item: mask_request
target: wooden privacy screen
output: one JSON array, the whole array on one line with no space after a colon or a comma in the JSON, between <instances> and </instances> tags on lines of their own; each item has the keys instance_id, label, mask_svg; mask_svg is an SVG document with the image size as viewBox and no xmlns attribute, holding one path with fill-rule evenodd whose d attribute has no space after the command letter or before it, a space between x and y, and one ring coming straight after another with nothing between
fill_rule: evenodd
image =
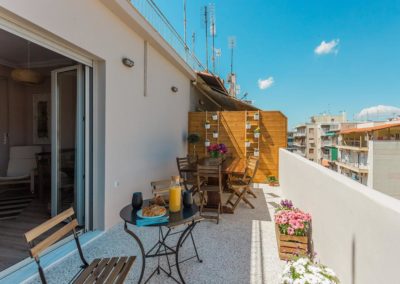
<instances>
[{"instance_id":1,"label":"wooden privacy screen","mask_svg":"<svg viewBox=\"0 0 400 284\"><path fill-rule=\"evenodd\" d=\"M287 148L287 119L280 111L222 111L220 112L189 112L189 125L188 134L195 133L200 134L200 142L196 144L196 152L201 158L208 155L205 144L207 139L210 143L224 143L228 149L228 153L235 157L245 158L254 154L255 149L259 149L259 156L260 162L256 177L254 182L266 182L267 176L279 176L279 148ZM258 127L260 131L259 139L254 137L254 132ZM188 153L193 154L193 145L188 145ZM210 124L210 128L206 129L205 124L208 120ZM213 137L213 132L218 133L218 137Z\"/></svg>"}]
</instances>

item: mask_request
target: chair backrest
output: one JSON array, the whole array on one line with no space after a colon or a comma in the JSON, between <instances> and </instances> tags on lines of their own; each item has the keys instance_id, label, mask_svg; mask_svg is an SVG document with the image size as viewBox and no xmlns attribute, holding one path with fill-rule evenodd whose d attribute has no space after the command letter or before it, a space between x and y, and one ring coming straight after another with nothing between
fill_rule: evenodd
<instances>
[{"instance_id":1,"label":"chair backrest","mask_svg":"<svg viewBox=\"0 0 400 284\"><path fill-rule=\"evenodd\" d=\"M32 170L36 168L37 164L36 163L36 154L43 152L41 146L11 146L10 149L10 155L7 172L7 177L16 177L21 176L30 175Z\"/></svg>"},{"instance_id":2,"label":"chair backrest","mask_svg":"<svg viewBox=\"0 0 400 284\"><path fill-rule=\"evenodd\" d=\"M252 183L258 168L259 159L258 158L254 156L250 156L247 161L246 167L244 175L242 179L244 181L248 184L250 184Z\"/></svg>"},{"instance_id":3,"label":"chair backrest","mask_svg":"<svg viewBox=\"0 0 400 284\"><path fill-rule=\"evenodd\" d=\"M182 170L183 168L188 167L190 166L190 162L188 157L184 157L182 158L177 157L177 159L176 157L177 165L180 177L183 178L184 176Z\"/></svg>"},{"instance_id":4,"label":"chair backrest","mask_svg":"<svg viewBox=\"0 0 400 284\"><path fill-rule=\"evenodd\" d=\"M161 180L159 181L152 181L151 184L152 192L154 196L159 195L165 195L169 194L169 189L171 185L171 180Z\"/></svg>"},{"instance_id":5,"label":"chair backrest","mask_svg":"<svg viewBox=\"0 0 400 284\"><path fill-rule=\"evenodd\" d=\"M200 190L200 186L204 183L201 181L206 180L208 180L208 178L217 178L218 180L218 185L221 191L222 189L222 182L221 165L197 165L197 181L198 187Z\"/></svg>"}]
</instances>

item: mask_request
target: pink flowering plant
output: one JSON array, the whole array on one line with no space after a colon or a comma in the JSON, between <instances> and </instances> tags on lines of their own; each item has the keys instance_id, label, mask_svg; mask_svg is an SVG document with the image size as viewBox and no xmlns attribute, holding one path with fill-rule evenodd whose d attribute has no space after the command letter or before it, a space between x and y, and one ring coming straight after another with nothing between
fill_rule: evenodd
<instances>
[{"instance_id":1,"label":"pink flowering plant","mask_svg":"<svg viewBox=\"0 0 400 284\"><path fill-rule=\"evenodd\" d=\"M222 156L227 153L227 148L224 143L223 145L222 143L220 144L211 144L211 145L207 147L207 151L210 153L211 157L216 158L220 156Z\"/></svg>"},{"instance_id":2,"label":"pink flowering plant","mask_svg":"<svg viewBox=\"0 0 400 284\"><path fill-rule=\"evenodd\" d=\"M287 208L277 211L275 215L275 222L278 226L281 233L286 235L297 236L306 236L307 233L310 226L311 219L311 215L293 207L290 209Z\"/></svg>"}]
</instances>

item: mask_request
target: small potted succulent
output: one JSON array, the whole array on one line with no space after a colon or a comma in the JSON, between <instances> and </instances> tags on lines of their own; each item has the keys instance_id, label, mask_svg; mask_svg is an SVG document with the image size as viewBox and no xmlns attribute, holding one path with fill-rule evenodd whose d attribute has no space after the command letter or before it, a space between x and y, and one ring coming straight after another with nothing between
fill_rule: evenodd
<instances>
[{"instance_id":1,"label":"small potted succulent","mask_svg":"<svg viewBox=\"0 0 400 284\"><path fill-rule=\"evenodd\" d=\"M217 119L218 121L218 113L213 113L212 116L212 120L216 121Z\"/></svg>"},{"instance_id":2,"label":"small potted succulent","mask_svg":"<svg viewBox=\"0 0 400 284\"><path fill-rule=\"evenodd\" d=\"M254 120L259 120L259 112L255 112L253 116Z\"/></svg>"},{"instance_id":3,"label":"small potted succulent","mask_svg":"<svg viewBox=\"0 0 400 284\"><path fill-rule=\"evenodd\" d=\"M247 139L245 142L245 146L246 148L250 147L251 142L249 142L251 141Z\"/></svg>"},{"instance_id":4,"label":"small potted succulent","mask_svg":"<svg viewBox=\"0 0 400 284\"><path fill-rule=\"evenodd\" d=\"M246 128L247 130L251 129L251 125L250 122L247 122L246 124Z\"/></svg>"},{"instance_id":5,"label":"small potted succulent","mask_svg":"<svg viewBox=\"0 0 400 284\"><path fill-rule=\"evenodd\" d=\"M218 131L213 131L213 138L218 138Z\"/></svg>"},{"instance_id":6,"label":"small potted succulent","mask_svg":"<svg viewBox=\"0 0 400 284\"><path fill-rule=\"evenodd\" d=\"M204 125L205 129L210 129L211 125L209 121L207 120Z\"/></svg>"},{"instance_id":7,"label":"small potted succulent","mask_svg":"<svg viewBox=\"0 0 400 284\"><path fill-rule=\"evenodd\" d=\"M205 147L209 147L210 145L210 140L206 139L205 142Z\"/></svg>"},{"instance_id":8,"label":"small potted succulent","mask_svg":"<svg viewBox=\"0 0 400 284\"><path fill-rule=\"evenodd\" d=\"M268 185L273 186L279 186L279 182L277 178L274 176L268 176L267 181Z\"/></svg>"},{"instance_id":9,"label":"small potted succulent","mask_svg":"<svg viewBox=\"0 0 400 284\"><path fill-rule=\"evenodd\" d=\"M254 138L257 138L257 140L260 136L260 129L258 126L254 131Z\"/></svg>"},{"instance_id":10,"label":"small potted succulent","mask_svg":"<svg viewBox=\"0 0 400 284\"><path fill-rule=\"evenodd\" d=\"M260 149L256 148L254 150L254 156L258 157L259 155L259 150Z\"/></svg>"}]
</instances>

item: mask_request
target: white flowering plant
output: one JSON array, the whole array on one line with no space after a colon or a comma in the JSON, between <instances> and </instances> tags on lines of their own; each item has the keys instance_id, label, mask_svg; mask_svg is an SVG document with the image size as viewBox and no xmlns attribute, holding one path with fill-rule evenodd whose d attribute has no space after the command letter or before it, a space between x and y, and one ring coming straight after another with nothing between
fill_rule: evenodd
<instances>
[{"instance_id":1,"label":"white flowering plant","mask_svg":"<svg viewBox=\"0 0 400 284\"><path fill-rule=\"evenodd\" d=\"M295 260L288 262L285 267L283 273L281 277L281 284L339 284L340 282L333 270L319 263L315 263L306 257L302 257Z\"/></svg>"}]
</instances>

